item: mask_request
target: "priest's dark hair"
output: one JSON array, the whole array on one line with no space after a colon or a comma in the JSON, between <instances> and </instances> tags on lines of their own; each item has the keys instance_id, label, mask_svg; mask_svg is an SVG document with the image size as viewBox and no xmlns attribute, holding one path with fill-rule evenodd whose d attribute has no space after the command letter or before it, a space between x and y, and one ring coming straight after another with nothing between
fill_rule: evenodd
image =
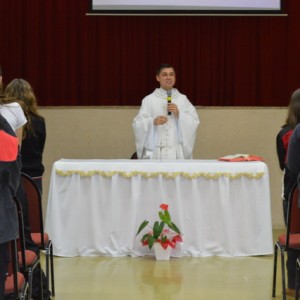
<instances>
[{"instance_id":1,"label":"priest's dark hair","mask_svg":"<svg viewBox=\"0 0 300 300\"><path fill-rule=\"evenodd\" d=\"M164 64L161 64L158 68L156 72L156 75L159 75L163 69L168 68L172 68L174 71L175 73L175 68L171 65L166 63L162 63Z\"/></svg>"}]
</instances>

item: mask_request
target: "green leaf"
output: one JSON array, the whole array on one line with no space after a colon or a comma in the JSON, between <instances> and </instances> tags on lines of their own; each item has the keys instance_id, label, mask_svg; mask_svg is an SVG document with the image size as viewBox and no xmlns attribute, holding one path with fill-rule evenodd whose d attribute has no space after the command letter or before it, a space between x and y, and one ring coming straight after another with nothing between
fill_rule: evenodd
<instances>
[{"instance_id":1,"label":"green leaf","mask_svg":"<svg viewBox=\"0 0 300 300\"><path fill-rule=\"evenodd\" d=\"M150 236L148 241L148 245L150 249L151 249L156 240L153 236Z\"/></svg>"},{"instance_id":2,"label":"green leaf","mask_svg":"<svg viewBox=\"0 0 300 300\"><path fill-rule=\"evenodd\" d=\"M168 224L169 227L174 231L179 234L181 234L181 233L177 226L176 226L172 221L170 225Z\"/></svg>"},{"instance_id":3,"label":"green leaf","mask_svg":"<svg viewBox=\"0 0 300 300\"><path fill-rule=\"evenodd\" d=\"M148 233L144 235L143 236L141 239L142 242L144 242L148 240L149 240L149 238L153 235L151 235Z\"/></svg>"},{"instance_id":4,"label":"green leaf","mask_svg":"<svg viewBox=\"0 0 300 300\"><path fill-rule=\"evenodd\" d=\"M159 223L157 220L154 224L153 229L153 235L156 240L160 235L161 234L164 227L164 222Z\"/></svg>"},{"instance_id":5,"label":"green leaf","mask_svg":"<svg viewBox=\"0 0 300 300\"><path fill-rule=\"evenodd\" d=\"M164 211L165 218L170 221L171 221L171 217L169 211L165 210L167 211Z\"/></svg>"},{"instance_id":6,"label":"green leaf","mask_svg":"<svg viewBox=\"0 0 300 300\"><path fill-rule=\"evenodd\" d=\"M159 215L160 219L165 223L167 224L171 224L171 218L169 212L167 211L161 212L160 210Z\"/></svg>"},{"instance_id":7,"label":"green leaf","mask_svg":"<svg viewBox=\"0 0 300 300\"><path fill-rule=\"evenodd\" d=\"M161 234L164 228L165 224L166 223L162 222L160 224L160 232L159 236Z\"/></svg>"},{"instance_id":8,"label":"green leaf","mask_svg":"<svg viewBox=\"0 0 300 300\"><path fill-rule=\"evenodd\" d=\"M143 221L141 225L139 227L136 235L137 235L148 225L149 221L145 220L146 221Z\"/></svg>"},{"instance_id":9,"label":"green leaf","mask_svg":"<svg viewBox=\"0 0 300 300\"><path fill-rule=\"evenodd\" d=\"M164 215L162 211L158 211L160 212L158 213L159 215L160 220L161 219L162 222L164 218Z\"/></svg>"}]
</instances>

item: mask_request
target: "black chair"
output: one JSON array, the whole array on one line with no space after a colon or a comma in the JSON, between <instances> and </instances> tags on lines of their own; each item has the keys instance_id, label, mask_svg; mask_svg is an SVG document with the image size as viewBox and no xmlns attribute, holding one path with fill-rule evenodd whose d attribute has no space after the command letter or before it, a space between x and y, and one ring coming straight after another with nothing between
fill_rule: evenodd
<instances>
[{"instance_id":1,"label":"black chair","mask_svg":"<svg viewBox=\"0 0 300 300\"><path fill-rule=\"evenodd\" d=\"M47 289L49 289L49 283L50 281L49 270L51 270L51 293L53 297L55 295L54 272L53 249L52 242L48 235L44 230L43 214L42 205L42 198L41 193L39 189L31 177L24 173L21 173L21 183L23 187L28 205L29 223L31 230L31 236L33 241L39 246L41 250L45 250L46 258L46 271Z\"/></svg>"},{"instance_id":2,"label":"black chair","mask_svg":"<svg viewBox=\"0 0 300 300\"><path fill-rule=\"evenodd\" d=\"M26 249L25 242L24 223L23 218L23 214L21 205L18 199L15 197L13 198L17 208L18 219L19 223L19 237L17 240L18 260L20 271L24 274L25 278L28 283L28 298L31 299L32 292L33 278L33 273L40 264L40 258L34 251ZM41 290L40 299L44 299L43 298L42 277L41 268L39 268L40 276L40 280Z\"/></svg>"},{"instance_id":3,"label":"black chair","mask_svg":"<svg viewBox=\"0 0 300 300\"><path fill-rule=\"evenodd\" d=\"M8 274L5 283L5 297L22 300L29 299L27 294L28 290L28 283L26 280L24 275L19 271L18 263L17 244L17 240L13 240L9 242L9 255Z\"/></svg>"},{"instance_id":4,"label":"black chair","mask_svg":"<svg viewBox=\"0 0 300 300\"><path fill-rule=\"evenodd\" d=\"M295 184L290 193L289 198L287 221L287 226L286 233L280 235L277 240L275 244L274 255L274 259L273 282L272 297L276 297L276 282L277 264L277 260L278 250L280 251L281 261L282 285L282 299L285 300L286 298L286 289L285 260L284 256L285 252L292 250L296 251L300 251L300 208L298 205L299 188Z\"/></svg>"},{"instance_id":5,"label":"black chair","mask_svg":"<svg viewBox=\"0 0 300 300\"><path fill-rule=\"evenodd\" d=\"M300 258L298 257L296 261L296 276L295 285L296 283L295 290L295 299L298 300L299 298L299 293L300 277Z\"/></svg>"}]
</instances>

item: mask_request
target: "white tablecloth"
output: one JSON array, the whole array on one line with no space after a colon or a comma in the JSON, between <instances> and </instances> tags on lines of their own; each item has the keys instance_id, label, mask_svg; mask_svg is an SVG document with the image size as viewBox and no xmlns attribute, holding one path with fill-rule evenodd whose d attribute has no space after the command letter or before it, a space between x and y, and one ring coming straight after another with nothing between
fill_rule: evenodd
<instances>
[{"instance_id":1,"label":"white tablecloth","mask_svg":"<svg viewBox=\"0 0 300 300\"><path fill-rule=\"evenodd\" d=\"M156 161L140 160L72 160L62 159L54 163L51 178L46 217L46 230L53 241L54 254L60 256L94 256L98 255L117 256L131 255L136 256L151 254L148 248L140 245L140 236L136 237L137 228L143 220L148 219L151 223L158 219L159 204L167 202L174 223L181 229L184 241L172 252L172 256L243 256L272 254L273 250L268 169L264 162L255 162L232 163L213 160Z\"/></svg>"}]
</instances>

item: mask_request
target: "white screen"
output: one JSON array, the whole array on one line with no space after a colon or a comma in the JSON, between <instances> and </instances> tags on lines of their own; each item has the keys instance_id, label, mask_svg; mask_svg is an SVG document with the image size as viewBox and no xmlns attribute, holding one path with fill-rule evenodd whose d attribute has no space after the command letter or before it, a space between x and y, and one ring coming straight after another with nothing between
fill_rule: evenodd
<instances>
[{"instance_id":1,"label":"white screen","mask_svg":"<svg viewBox=\"0 0 300 300\"><path fill-rule=\"evenodd\" d=\"M92 0L92 10L137 10L141 11L154 10L166 10L170 11L183 10L195 10L199 11L203 10L216 11L245 11L249 10L254 11L272 11L276 12L281 10L281 0Z\"/></svg>"}]
</instances>

